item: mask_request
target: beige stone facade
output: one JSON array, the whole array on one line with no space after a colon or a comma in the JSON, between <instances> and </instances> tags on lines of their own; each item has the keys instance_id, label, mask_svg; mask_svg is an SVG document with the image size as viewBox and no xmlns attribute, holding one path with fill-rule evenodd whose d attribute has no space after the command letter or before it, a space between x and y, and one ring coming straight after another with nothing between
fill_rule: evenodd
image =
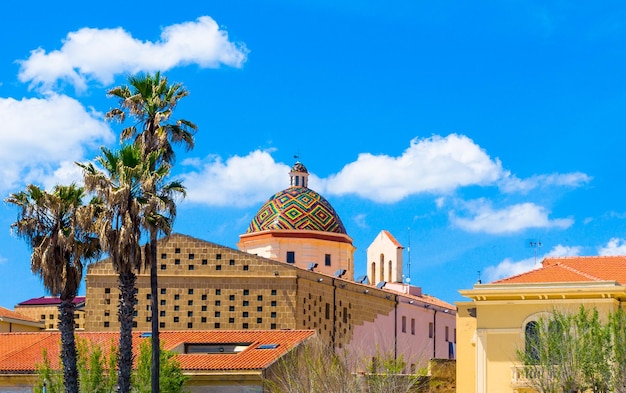
<instances>
[{"instance_id":1,"label":"beige stone facade","mask_svg":"<svg viewBox=\"0 0 626 393\"><path fill-rule=\"evenodd\" d=\"M32 319L40 321L44 324L44 330L58 330L58 326L60 321L60 316L58 308L58 305L53 304L45 305L15 305L15 311ZM85 330L85 315L84 304L81 305L78 305L74 315L75 325L76 330Z\"/></svg>"}]
</instances>

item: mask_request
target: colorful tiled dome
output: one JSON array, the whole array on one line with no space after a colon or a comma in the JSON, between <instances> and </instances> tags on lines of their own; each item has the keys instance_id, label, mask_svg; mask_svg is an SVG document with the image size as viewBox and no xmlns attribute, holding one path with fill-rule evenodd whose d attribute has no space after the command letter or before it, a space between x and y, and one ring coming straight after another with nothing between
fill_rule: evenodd
<instances>
[{"instance_id":1,"label":"colorful tiled dome","mask_svg":"<svg viewBox=\"0 0 626 393\"><path fill-rule=\"evenodd\" d=\"M310 230L346 234L344 226L340 218L328 201L318 193L306 187L291 187L273 195L259 210L248 227L247 233L258 232L268 230Z\"/></svg>"},{"instance_id":2,"label":"colorful tiled dome","mask_svg":"<svg viewBox=\"0 0 626 393\"><path fill-rule=\"evenodd\" d=\"M251 222L247 233L259 232L269 230L310 230L346 234L342 221L328 201L318 193L308 188L308 171L302 163L296 162L290 173L291 180L290 187L273 195L260 209Z\"/></svg>"}]
</instances>

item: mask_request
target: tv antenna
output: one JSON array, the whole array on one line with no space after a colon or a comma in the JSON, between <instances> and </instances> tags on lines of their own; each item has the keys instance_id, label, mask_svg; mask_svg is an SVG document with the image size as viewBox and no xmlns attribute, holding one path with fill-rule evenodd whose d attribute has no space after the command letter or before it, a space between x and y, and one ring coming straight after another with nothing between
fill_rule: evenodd
<instances>
[{"instance_id":1,"label":"tv antenna","mask_svg":"<svg viewBox=\"0 0 626 393\"><path fill-rule=\"evenodd\" d=\"M408 277L406 281L408 283L410 283L411 271L411 240L410 227L408 227L408 245L407 249L408 259Z\"/></svg>"},{"instance_id":2,"label":"tv antenna","mask_svg":"<svg viewBox=\"0 0 626 393\"><path fill-rule=\"evenodd\" d=\"M529 247L533 248L534 252L534 258L535 266L537 263L537 253L538 249L542 247L542 244L540 240L536 239L529 239L527 243L528 247Z\"/></svg>"}]
</instances>

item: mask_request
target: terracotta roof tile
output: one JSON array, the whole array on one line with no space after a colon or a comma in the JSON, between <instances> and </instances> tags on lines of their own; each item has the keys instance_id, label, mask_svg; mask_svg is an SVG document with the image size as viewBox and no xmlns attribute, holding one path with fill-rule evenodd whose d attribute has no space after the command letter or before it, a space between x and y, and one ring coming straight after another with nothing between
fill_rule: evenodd
<instances>
[{"instance_id":1,"label":"terracotta roof tile","mask_svg":"<svg viewBox=\"0 0 626 393\"><path fill-rule=\"evenodd\" d=\"M251 343L245 350L234 354L179 354L178 359L183 370L202 370L207 371L230 370L257 370L266 368L292 348L315 334L312 330L271 330L269 331L166 331L159 334L165 349L171 350L181 348L183 343ZM42 362L42 350L46 349L52 368L59 368L60 332L37 332L35 333L0 333L0 373L11 372L31 373L35 371L35 365ZM118 333L108 332L77 332L76 336L101 345L104 352L108 352L110 345L117 345ZM141 332L133 332L133 352L137 355L139 342L150 338L140 338ZM260 344L280 344L276 349L257 349Z\"/></svg>"},{"instance_id":2,"label":"terracotta roof tile","mask_svg":"<svg viewBox=\"0 0 626 393\"><path fill-rule=\"evenodd\" d=\"M396 247L400 248L404 248L392 234L387 230L382 230L382 231L390 240Z\"/></svg>"},{"instance_id":3,"label":"terracotta roof tile","mask_svg":"<svg viewBox=\"0 0 626 393\"><path fill-rule=\"evenodd\" d=\"M616 281L621 284L626 284L626 256L579 256L575 257L550 257L543 260L541 268L493 282L497 283L539 283L562 282Z\"/></svg>"},{"instance_id":4,"label":"terracotta roof tile","mask_svg":"<svg viewBox=\"0 0 626 393\"><path fill-rule=\"evenodd\" d=\"M0 318L9 318L22 321L39 323L40 321L31 318L23 315L17 312L7 309L3 307L0 307Z\"/></svg>"}]
</instances>

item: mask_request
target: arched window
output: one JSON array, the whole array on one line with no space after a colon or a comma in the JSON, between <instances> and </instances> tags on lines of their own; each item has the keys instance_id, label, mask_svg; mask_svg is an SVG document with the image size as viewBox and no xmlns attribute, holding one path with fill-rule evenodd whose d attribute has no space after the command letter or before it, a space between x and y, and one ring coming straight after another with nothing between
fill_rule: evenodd
<instances>
[{"instance_id":1,"label":"arched window","mask_svg":"<svg viewBox=\"0 0 626 393\"><path fill-rule=\"evenodd\" d=\"M540 351L539 344L539 326L537 321L531 321L526 324L525 329L525 347L526 357L528 361L532 364L537 364L539 361L539 355Z\"/></svg>"},{"instance_id":2,"label":"arched window","mask_svg":"<svg viewBox=\"0 0 626 393\"><path fill-rule=\"evenodd\" d=\"M376 264L375 262L371 262L370 275L369 274L370 279L372 282L375 281L376 277Z\"/></svg>"},{"instance_id":3,"label":"arched window","mask_svg":"<svg viewBox=\"0 0 626 393\"><path fill-rule=\"evenodd\" d=\"M381 282L381 281L385 281L384 274L385 269L384 264L384 254L380 254L380 276L378 281Z\"/></svg>"},{"instance_id":4,"label":"arched window","mask_svg":"<svg viewBox=\"0 0 626 393\"><path fill-rule=\"evenodd\" d=\"M388 278L387 280L388 282L392 282L392 262L393 261L389 260L388 265Z\"/></svg>"}]
</instances>

